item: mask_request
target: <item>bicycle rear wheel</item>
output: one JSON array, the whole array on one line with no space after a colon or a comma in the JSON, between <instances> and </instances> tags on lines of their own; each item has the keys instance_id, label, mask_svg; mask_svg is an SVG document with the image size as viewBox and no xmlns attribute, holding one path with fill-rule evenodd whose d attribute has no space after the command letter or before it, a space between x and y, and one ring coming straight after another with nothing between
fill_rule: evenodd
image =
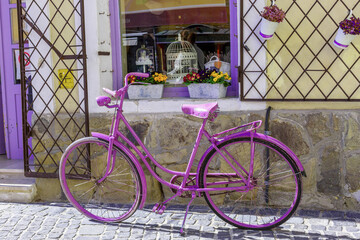
<instances>
[{"instance_id":1,"label":"bicycle rear wheel","mask_svg":"<svg viewBox=\"0 0 360 240\"><path fill-rule=\"evenodd\" d=\"M115 157L115 164L111 173L100 184L99 181L104 176L107 171L108 142L94 137L87 137L78 140L71 144L65 151L60 161L59 174L61 186L67 198L73 206L86 216L95 220L105 222L119 222L124 220L131 216L137 209L141 201L142 186L139 173L134 164L127 155L114 145L113 150L113 157Z\"/></svg>"},{"instance_id":2,"label":"bicycle rear wheel","mask_svg":"<svg viewBox=\"0 0 360 240\"><path fill-rule=\"evenodd\" d=\"M210 207L220 218L229 223L240 228L251 229L269 229L278 226L287 220L295 211L300 201L301 195L301 174L298 170L294 161L286 152L276 145L264 139L253 137L254 149L253 176L250 180L250 185L246 184L250 167L251 151L251 141L249 137L237 137L229 140L217 146L229 161L231 165L214 149L206 156L199 173L200 187L219 188L242 187L242 190L228 190L204 192L204 197ZM234 169L238 170L245 179L245 181L239 177Z\"/></svg>"}]
</instances>

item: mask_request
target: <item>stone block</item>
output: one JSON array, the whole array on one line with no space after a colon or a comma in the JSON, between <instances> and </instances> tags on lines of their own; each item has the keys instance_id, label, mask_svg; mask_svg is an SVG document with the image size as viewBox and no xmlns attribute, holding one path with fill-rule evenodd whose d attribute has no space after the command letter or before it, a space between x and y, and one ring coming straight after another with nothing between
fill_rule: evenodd
<instances>
[{"instance_id":1,"label":"stone block","mask_svg":"<svg viewBox=\"0 0 360 240\"><path fill-rule=\"evenodd\" d=\"M271 122L270 127L271 131L271 135L275 138L286 144L298 157L308 154L310 152L309 147L303 136L303 130L300 126L295 124L291 122L286 122L286 120L282 120L276 119L272 121Z\"/></svg>"},{"instance_id":2,"label":"stone block","mask_svg":"<svg viewBox=\"0 0 360 240\"><path fill-rule=\"evenodd\" d=\"M171 164L182 163L187 162L191 153L188 149L182 149L178 151L166 152L164 152L157 155L155 155L155 158L158 162L159 163L163 165L167 165Z\"/></svg>"},{"instance_id":3,"label":"stone block","mask_svg":"<svg viewBox=\"0 0 360 240\"><path fill-rule=\"evenodd\" d=\"M306 126L305 126L314 144L315 144L325 139L331 135L331 129L329 126L329 116L321 113L313 113L315 114L310 114L306 116Z\"/></svg>"},{"instance_id":4,"label":"stone block","mask_svg":"<svg viewBox=\"0 0 360 240\"><path fill-rule=\"evenodd\" d=\"M216 119L215 121L208 124L209 128L210 128L212 133L214 134L236 126L235 121L234 122L235 118L234 117L230 115L226 115L220 114ZM209 133L211 134L210 131Z\"/></svg>"},{"instance_id":5,"label":"stone block","mask_svg":"<svg viewBox=\"0 0 360 240\"><path fill-rule=\"evenodd\" d=\"M359 125L359 124L354 118L350 117L348 119L345 124L346 125L345 140L344 138L345 146L345 150L354 150L359 149L360 144Z\"/></svg>"},{"instance_id":6,"label":"stone block","mask_svg":"<svg viewBox=\"0 0 360 240\"><path fill-rule=\"evenodd\" d=\"M303 193L311 194L311 193L315 194L316 190L316 185L313 183L316 183L317 172L317 168L318 162L316 158L311 158L311 159L304 161L300 159L302 163L306 173L307 177L302 177L302 181Z\"/></svg>"},{"instance_id":7,"label":"stone block","mask_svg":"<svg viewBox=\"0 0 360 240\"><path fill-rule=\"evenodd\" d=\"M65 198L62 195L62 190L60 184L59 179L51 179L41 178L37 178L36 180L37 196L38 200L49 201L58 201Z\"/></svg>"},{"instance_id":8,"label":"stone block","mask_svg":"<svg viewBox=\"0 0 360 240\"><path fill-rule=\"evenodd\" d=\"M144 121L136 122L131 122L130 124L133 129L140 139L143 144L148 133L150 125L145 119ZM136 140L133 136L128 129L123 129L123 132L126 137L133 143L137 146L139 146L139 145Z\"/></svg>"},{"instance_id":9,"label":"stone block","mask_svg":"<svg viewBox=\"0 0 360 240\"><path fill-rule=\"evenodd\" d=\"M349 190L352 192L359 190L360 190L360 183L359 179L360 173L360 163L359 158L360 160L360 154L354 154L347 158L345 163L346 165L346 175L345 180L347 185L348 184L350 188Z\"/></svg>"},{"instance_id":10,"label":"stone block","mask_svg":"<svg viewBox=\"0 0 360 240\"><path fill-rule=\"evenodd\" d=\"M89 118L90 130L90 131L101 132L108 134L109 130L110 130L113 114L108 114L104 113L102 114L90 114Z\"/></svg>"},{"instance_id":11,"label":"stone block","mask_svg":"<svg viewBox=\"0 0 360 240\"><path fill-rule=\"evenodd\" d=\"M147 187L147 197L146 202L149 203L154 203L162 201L164 198L164 197L161 184L153 177L148 174L146 175Z\"/></svg>"},{"instance_id":12,"label":"stone block","mask_svg":"<svg viewBox=\"0 0 360 240\"><path fill-rule=\"evenodd\" d=\"M320 181L317 181L317 188L320 193L328 194L332 196L336 196L340 194L341 187L340 184L341 177L340 172L340 152L337 146L337 143L334 143L334 146L327 146L323 151L320 158Z\"/></svg>"},{"instance_id":13,"label":"stone block","mask_svg":"<svg viewBox=\"0 0 360 240\"><path fill-rule=\"evenodd\" d=\"M180 149L186 146L191 145L195 142L198 131L198 127L197 124L192 123L188 121L184 118L180 118L174 117L176 118L165 118L160 121L156 122L154 127L158 130L159 141L160 147L166 150L175 150Z\"/></svg>"}]
</instances>

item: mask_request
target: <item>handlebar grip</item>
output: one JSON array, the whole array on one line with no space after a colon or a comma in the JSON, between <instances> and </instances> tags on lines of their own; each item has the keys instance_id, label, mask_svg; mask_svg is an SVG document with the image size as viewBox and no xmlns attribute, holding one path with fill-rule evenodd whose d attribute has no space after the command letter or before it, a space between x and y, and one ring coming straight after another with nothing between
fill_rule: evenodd
<instances>
[{"instance_id":1,"label":"handlebar grip","mask_svg":"<svg viewBox=\"0 0 360 240\"><path fill-rule=\"evenodd\" d=\"M107 88L103 88L103 91L107 93L113 97L117 96L116 95L116 92L108 89Z\"/></svg>"}]
</instances>

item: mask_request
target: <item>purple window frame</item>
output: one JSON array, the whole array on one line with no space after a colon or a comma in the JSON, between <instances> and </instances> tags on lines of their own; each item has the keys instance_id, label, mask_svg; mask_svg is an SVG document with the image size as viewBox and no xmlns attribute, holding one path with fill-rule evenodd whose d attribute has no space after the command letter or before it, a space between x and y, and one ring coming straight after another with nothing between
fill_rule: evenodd
<instances>
[{"instance_id":1,"label":"purple window frame","mask_svg":"<svg viewBox=\"0 0 360 240\"><path fill-rule=\"evenodd\" d=\"M119 12L119 0L109 0L109 6L111 17L110 16L111 32L112 53L113 75L113 89L119 89L122 85L122 72L121 43L120 19ZM239 97L239 93L238 70L237 68L238 64L238 56L239 52L238 45L238 37L239 35L237 31L238 27L237 14L237 8L235 4L229 4L230 10L230 38L231 60L230 64L231 68L231 78L232 76L231 85L227 90L227 97ZM187 87L165 87L164 90L163 97L189 97ZM229 2L236 1L237 0L229 0Z\"/></svg>"}]
</instances>

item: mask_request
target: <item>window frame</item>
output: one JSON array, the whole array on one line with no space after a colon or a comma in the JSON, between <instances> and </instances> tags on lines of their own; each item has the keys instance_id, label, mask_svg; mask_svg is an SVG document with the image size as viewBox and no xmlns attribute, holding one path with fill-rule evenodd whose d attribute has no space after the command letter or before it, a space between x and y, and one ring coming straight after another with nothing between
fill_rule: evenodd
<instances>
[{"instance_id":1,"label":"window frame","mask_svg":"<svg viewBox=\"0 0 360 240\"><path fill-rule=\"evenodd\" d=\"M113 88L118 89L122 87L122 75L123 77L122 69L121 40L121 29L119 9L119 0L109 0L110 21L111 33L112 62L113 78ZM231 86L228 87L226 97L239 97L239 84L238 79L239 53L238 49L239 49L238 28L238 24L237 7L236 0L229 0L230 38L230 47L231 55L230 59L231 73ZM182 85L177 86L171 85L164 88L163 98L189 98L189 94L186 86Z\"/></svg>"}]
</instances>

